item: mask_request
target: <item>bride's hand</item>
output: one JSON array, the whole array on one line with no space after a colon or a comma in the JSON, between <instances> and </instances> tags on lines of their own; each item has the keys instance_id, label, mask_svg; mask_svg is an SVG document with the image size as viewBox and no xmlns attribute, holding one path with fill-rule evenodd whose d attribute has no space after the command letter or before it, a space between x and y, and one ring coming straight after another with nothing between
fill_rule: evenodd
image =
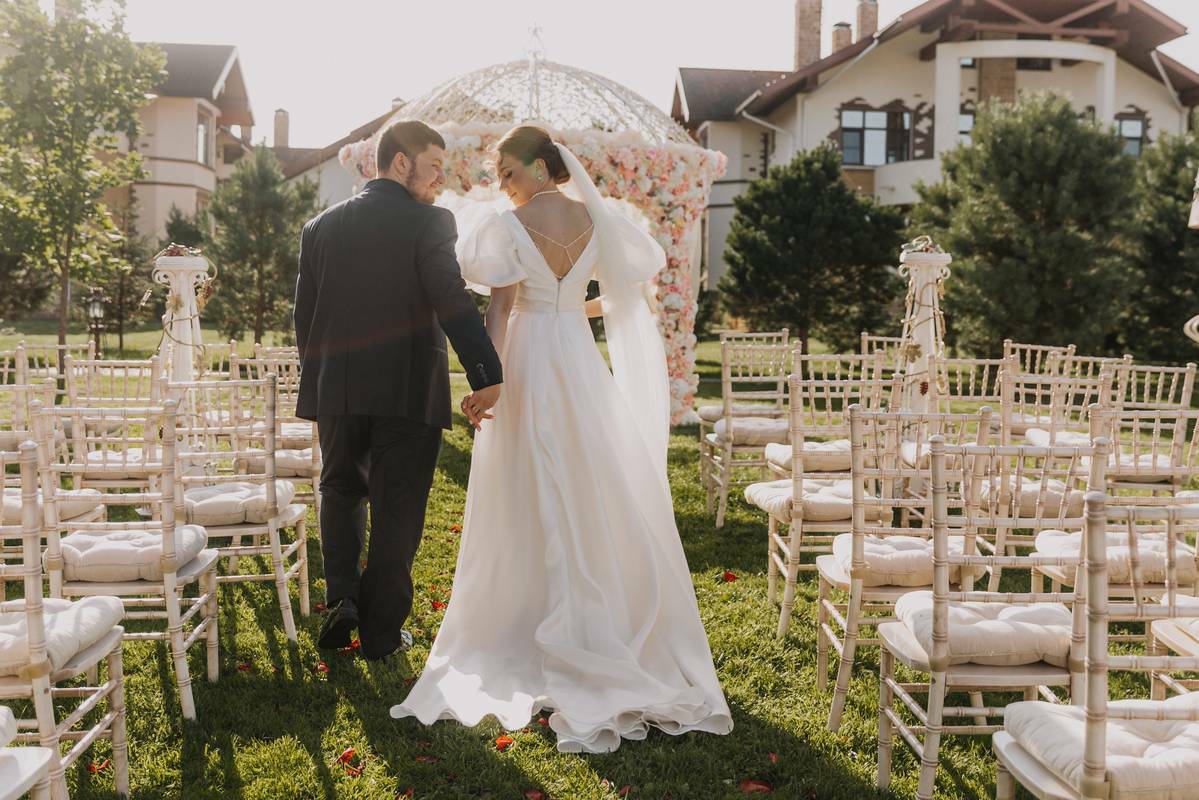
<instances>
[{"instance_id":1,"label":"bride's hand","mask_svg":"<svg viewBox=\"0 0 1199 800\"><path fill-rule=\"evenodd\" d=\"M477 430L481 430L482 420L494 419L494 414L487 413L499 399L500 391L500 383L472 392L464 397L460 406L462 411L470 423Z\"/></svg>"}]
</instances>

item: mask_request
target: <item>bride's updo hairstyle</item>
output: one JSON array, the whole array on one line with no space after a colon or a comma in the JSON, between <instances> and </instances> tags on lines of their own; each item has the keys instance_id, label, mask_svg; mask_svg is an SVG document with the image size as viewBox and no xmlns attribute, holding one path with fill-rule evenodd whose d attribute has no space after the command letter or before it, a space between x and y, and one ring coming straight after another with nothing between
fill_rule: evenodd
<instances>
[{"instance_id":1,"label":"bride's updo hairstyle","mask_svg":"<svg viewBox=\"0 0 1199 800\"><path fill-rule=\"evenodd\" d=\"M509 155L520 160L524 165L528 166L538 159L542 159L546 165L549 176L556 184L566 183L570 178L568 170L555 144L546 130L536 125L521 125L510 130L495 146L496 152L501 155Z\"/></svg>"}]
</instances>

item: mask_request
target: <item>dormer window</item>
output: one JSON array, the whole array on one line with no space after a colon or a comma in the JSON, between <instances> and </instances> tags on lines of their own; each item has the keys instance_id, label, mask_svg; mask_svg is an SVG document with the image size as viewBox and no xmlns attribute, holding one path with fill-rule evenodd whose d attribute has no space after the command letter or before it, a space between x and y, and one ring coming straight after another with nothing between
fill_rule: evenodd
<instances>
[{"instance_id":1,"label":"dormer window","mask_svg":"<svg viewBox=\"0 0 1199 800\"><path fill-rule=\"evenodd\" d=\"M842 109L841 114L841 141L843 156L843 163L847 165L878 166L910 159L911 113L906 111L889 111L858 109Z\"/></svg>"}]
</instances>

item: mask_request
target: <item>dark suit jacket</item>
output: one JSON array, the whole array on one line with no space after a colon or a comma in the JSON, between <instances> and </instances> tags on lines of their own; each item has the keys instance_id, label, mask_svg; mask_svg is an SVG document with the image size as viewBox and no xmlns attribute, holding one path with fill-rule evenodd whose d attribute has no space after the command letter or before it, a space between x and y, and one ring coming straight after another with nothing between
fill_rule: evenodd
<instances>
[{"instance_id":1,"label":"dark suit jacket","mask_svg":"<svg viewBox=\"0 0 1199 800\"><path fill-rule=\"evenodd\" d=\"M400 183L385 179L371 180L361 193L325 211L307 223L302 232L294 321L302 368L297 414L304 418L353 414L404 417L447 429L451 426L451 401L446 344L447 335L465 369L470 386L476 390L502 381L501 365L473 301L467 291L455 256L456 224L450 211L416 201Z\"/></svg>"}]
</instances>

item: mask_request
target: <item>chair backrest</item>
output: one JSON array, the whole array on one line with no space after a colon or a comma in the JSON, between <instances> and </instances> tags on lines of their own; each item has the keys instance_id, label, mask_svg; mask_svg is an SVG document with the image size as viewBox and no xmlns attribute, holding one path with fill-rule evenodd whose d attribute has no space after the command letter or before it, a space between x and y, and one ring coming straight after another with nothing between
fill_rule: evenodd
<instances>
[{"instance_id":1,"label":"chair backrest","mask_svg":"<svg viewBox=\"0 0 1199 800\"><path fill-rule=\"evenodd\" d=\"M903 350L904 340L902 336L888 336L872 334L863 330L860 335L860 355L881 355L889 369L900 372L904 367L904 355Z\"/></svg>"},{"instance_id":2,"label":"chair backrest","mask_svg":"<svg viewBox=\"0 0 1199 800\"><path fill-rule=\"evenodd\" d=\"M937 358L936 363L939 383L937 397L942 405L941 411L976 411L983 405L991 406L994 412L999 409L1003 400L1002 381L1007 362L1001 358L986 359L982 358Z\"/></svg>"},{"instance_id":3,"label":"chair backrest","mask_svg":"<svg viewBox=\"0 0 1199 800\"><path fill-rule=\"evenodd\" d=\"M1114 375L1116 383L1115 403L1126 410L1163 410L1179 408L1190 408L1194 387L1196 364L1192 362L1180 367L1139 365L1128 363L1114 364Z\"/></svg>"},{"instance_id":4,"label":"chair backrest","mask_svg":"<svg viewBox=\"0 0 1199 800\"><path fill-rule=\"evenodd\" d=\"M736 416L734 405L741 401L747 401L754 405L773 405L779 415L784 414L787 397L787 380L792 364L792 346L785 343L767 344L745 343L740 340L730 339L721 342L721 368L723 415L726 419Z\"/></svg>"},{"instance_id":5,"label":"chair backrest","mask_svg":"<svg viewBox=\"0 0 1199 800\"><path fill-rule=\"evenodd\" d=\"M804 379L798 374L791 374L789 381L789 404L790 440L792 448L792 477L803 480L803 456L805 442L810 439L849 439L851 430L850 409L855 406L864 411L880 411L892 404L902 391L902 376L895 376L888 380L863 377L842 380ZM821 477L829 477L829 472L821 470Z\"/></svg>"},{"instance_id":6,"label":"chair backrest","mask_svg":"<svg viewBox=\"0 0 1199 800\"><path fill-rule=\"evenodd\" d=\"M863 379L877 381L882 380L887 364L885 355L881 352L867 355L859 354L802 354L797 351L792 354L792 372L804 380L817 380L834 381Z\"/></svg>"},{"instance_id":7,"label":"chair backrest","mask_svg":"<svg viewBox=\"0 0 1199 800\"><path fill-rule=\"evenodd\" d=\"M41 669L47 661L45 628L43 610L42 547L42 505L39 499L37 446L31 441L26 440L19 445L16 451L0 450L0 475L9 473L11 467L19 467L19 490L20 516L16 523L5 524L6 516L0 516L0 543L9 540L21 540L21 549L5 549L5 559L0 561L0 588L9 579L23 579L23 603L26 619L30 674L40 677L47 673ZM11 559L17 552L20 556L18 560Z\"/></svg>"},{"instance_id":8,"label":"chair backrest","mask_svg":"<svg viewBox=\"0 0 1199 800\"><path fill-rule=\"evenodd\" d=\"M783 328L777 331L753 331L749 332L737 331L721 331L719 335L721 343L728 341L742 344L778 344L787 345L790 341L790 333L788 328Z\"/></svg>"},{"instance_id":9,"label":"chair backrest","mask_svg":"<svg viewBox=\"0 0 1199 800\"><path fill-rule=\"evenodd\" d=\"M1126 488L1135 489L1158 488L1156 484L1167 483L1177 490L1199 477L1199 410L1176 408L1165 410L1132 410L1120 407L1096 407L1091 410L1091 438L1106 437L1114 444L1108 461L1109 503L1131 500L1136 504L1156 505L1158 498L1143 497L1143 491L1137 491L1132 498L1117 496L1113 480L1119 481Z\"/></svg>"},{"instance_id":10,"label":"chair backrest","mask_svg":"<svg viewBox=\"0 0 1199 800\"><path fill-rule=\"evenodd\" d=\"M45 404L53 404L57 385L53 378L47 378L38 384L30 384L16 383L0 384L0 449L11 449L25 439L30 437L32 426L30 422L30 405L35 399Z\"/></svg>"},{"instance_id":11,"label":"chair backrest","mask_svg":"<svg viewBox=\"0 0 1199 800\"><path fill-rule=\"evenodd\" d=\"M66 405L81 407L111 407L156 405L160 399L160 382L163 374L158 356L145 360L77 359L68 355L65 359Z\"/></svg>"},{"instance_id":12,"label":"chair backrest","mask_svg":"<svg viewBox=\"0 0 1199 800\"><path fill-rule=\"evenodd\" d=\"M1168 707L1152 702L1124 704L1117 709L1109 706L1108 672L1113 670L1130 671L1199 672L1199 655L1135 655L1109 651L1109 623L1116 619L1143 621L1147 624L1157 619L1199 619L1199 604L1180 602L1175 569L1175 550L1199 531L1199 505L1156 506L1110 506L1102 493L1094 492L1086 497L1086 607L1087 611L1085 721L1083 772L1078 789L1083 798L1098 800L1109 797L1109 788L1106 783L1107 719L1199 721L1199 705ZM1107 540L1113 523L1125 531L1134 559L1137 551L1137 537L1146 529L1163 532L1167 548L1167 593L1158 601L1151 601L1137 592L1130 601L1111 603L1108 598Z\"/></svg>"},{"instance_id":13,"label":"chair backrest","mask_svg":"<svg viewBox=\"0 0 1199 800\"><path fill-rule=\"evenodd\" d=\"M148 531L162 535L163 573L172 574L177 571L175 542L177 493L176 442L177 403L168 399L160 406L95 408L89 407L48 407L34 412L47 544L46 566L53 586L62 584L63 561L60 544L64 504L79 501L63 488L63 478L92 474L117 474L137 477L147 487L130 492L101 492L88 500L108 508L122 506L148 510L149 518L114 520L107 514L95 521L70 521L71 532ZM66 439L68 426L76 445L67 452L57 444ZM88 452L107 454L103 459L86 459Z\"/></svg>"},{"instance_id":14,"label":"chair backrest","mask_svg":"<svg viewBox=\"0 0 1199 800\"><path fill-rule=\"evenodd\" d=\"M224 343L205 344L202 348L196 348L195 369L197 378L207 380L237 379L247 377L241 374L238 350L238 343L235 339Z\"/></svg>"},{"instance_id":15,"label":"chair backrest","mask_svg":"<svg viewBox=\"0 0 1199 800\"><path fill-rule=\"evenodd\" d=\"M1020 372L1014 358L1010 358L1004 369L1004 379L1001 383L1003 395L1001 407L1001 438L1004 445L1012 442L1012 431L1019 421L1050 432L1050 442L1057 443L1057 433L1064 431L1087 432L1092 407L1106 408L1113 404L1114 394L1113 368L1109 365L1097 377L1054 375L1040 375Z\"/></svg>"},{"instance_id":16,"label":"chair backrest","mask_svg":"<svg viewBox=\"0 0 1199 800\"><path fill-rule=\"evenodd\" d=\"M176 438L177 482L181 490L176 494L176 506L182 506L187 487L193 485L209 485L231 481L264 483L270 518L278 512L275 480L276 474L276 452L275 375L269 374L264 380L246 379L168 383L169 396L180 398L175 428ZM262 463L262 468L251 468L251 462Z\"/></svg>"},{"instance_id":17,"label":"chair backrest","mask_svg":"<svg viewBox=\"0 0 1199 800\"><path fill-rule=\"evenodd\" d=\"M67 357L86 360L94 360L96 356L95 343L91 341L77 344L33 344L22 340L19 344L24 353L29 375L37 379L54 376L63 371Z\"/></svg>"},{"instance_id":18,"label":"chair backrest","mask_svg":"<svg viewBox=\"0 0 1199 800\"><path fill-rule=\"evenodd\" d=\"M1063 355L1054 355L1049 356L1050 364L1050 372L1067 377L1090 378L1096 378L1105 373L1113 380L1113 387L1117 367L1130 365L1134 364L1132 355L1126 353L1123 357L1089 356L1073 354Z\"/></svg>"},{"instance_id":19,"label":"chair backrest","mask_svg":"<svg viewBox=\"0 0 1199 800\"><path fill-rule=\"evenodd\" d=\"M1064 356L1073 356L1075 352L1075 344L1061 346L1018 343L1006 338L1003 344L1003 358L1007 360L1014 357L1016 361L1016 372L1027 374L1060 374Z\"/></svg>"}]
</instances>

